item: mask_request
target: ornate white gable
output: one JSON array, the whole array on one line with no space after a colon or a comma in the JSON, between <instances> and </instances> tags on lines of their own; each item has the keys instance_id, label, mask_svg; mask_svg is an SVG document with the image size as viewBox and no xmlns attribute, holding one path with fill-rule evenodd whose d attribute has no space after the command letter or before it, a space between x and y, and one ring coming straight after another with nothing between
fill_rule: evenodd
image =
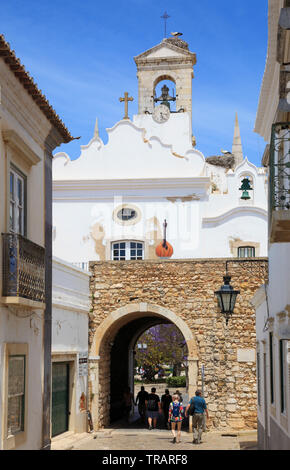
<instances>
[{"instance_id":1,"label":"ornate white gable","mask_svg":"<svg viewBox=\"0 0 290 470\"><path fill-rule=\"evenodd\" d=\"M87 179L123 179L154 178L197 177L203 174L205 159L201 152L191 147L182 155L175 152L172 145L161 141L159 137L153 135L146 139L146 129L137 126L129 120L121 120L112 128L107 130L109 137L108 143L105 145L99 137L93 138L87 146L81 146L81 156L75 160L71 160L68 155L63 152L55 154L53 162L53 180Z\"/></svg>"}]
</instances>

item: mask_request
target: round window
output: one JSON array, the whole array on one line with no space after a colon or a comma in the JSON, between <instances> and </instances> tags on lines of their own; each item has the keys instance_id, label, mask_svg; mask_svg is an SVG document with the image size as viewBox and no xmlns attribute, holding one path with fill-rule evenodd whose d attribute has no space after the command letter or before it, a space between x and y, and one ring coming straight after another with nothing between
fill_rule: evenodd
<instances>
[{"instance_id":1,"label":"round window","mask_svg":"<svg viewBox=\"0 0 290 470\"><path fill-rule=\"evenodd\" d=\"M117 216L120 220L125 221L131 220L136 218L137 216L137 211L131 208L126 208L123 208L117 212Z\"/></svg>"}]
</instances>

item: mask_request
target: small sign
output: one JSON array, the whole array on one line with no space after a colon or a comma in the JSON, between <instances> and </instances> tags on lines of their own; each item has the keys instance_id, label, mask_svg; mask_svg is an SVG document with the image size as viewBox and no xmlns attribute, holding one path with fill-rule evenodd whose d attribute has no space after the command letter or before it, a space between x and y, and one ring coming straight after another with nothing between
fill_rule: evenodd
<instances>
[{"instance_id":1,"label":"small sign","mask_svg":"<svg viewBox=\"0 0 290 470\"><path fill-rule=\"evenodd\" d=\"M87 353L79 353L79 376L86 376L88 373L88 358Z\"/></svg>"},{"instance_id":2,"label":"small sign","mask_svg":"<svg viewBox=\"0 0 290 470\"><path fill-rule=\"evenodd\" d=\"M256 358L255 357L255 350L253 349L237 349L237 361L240 362L255 362Z\"/></svg>"}]
</instances>

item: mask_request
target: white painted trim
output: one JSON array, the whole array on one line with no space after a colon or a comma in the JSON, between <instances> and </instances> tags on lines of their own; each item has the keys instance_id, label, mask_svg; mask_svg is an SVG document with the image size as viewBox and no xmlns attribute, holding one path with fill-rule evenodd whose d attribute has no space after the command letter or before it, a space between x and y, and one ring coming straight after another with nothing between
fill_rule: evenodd
<instances>
[{"instance_id":1,"label":"white painted trim","mask_svg":"<svg viewBox=\"0 0 290 470\"><path fill-rule=\"evenodd\" d=\"M18 134L15 130L2 130L2 136L5 143L10 146L10 148L21 156L21 157L29 167L36 165L42 160L33 150Z\"/></svg>"},{"instance_id":2,"label":"white painted trim","mask_svg":"<svg viewBox=\"0 0 290 470\"><path fill-rule=\"evenodd\" d=\"M195 59L195 53L193 53L186 49L182 48L179 47L174 44L172 44L163 40L162 42L155 46L134 57L134 59L137 65L140 60L142 61L142 59L146 58L146 62L148 61L147 57L154 52L158 51L158 50L163 48L167 48L179 54L175 57L174 56L164 57L167 60L174 58L177 58L180 62L180 56L182 56L183 55L185 59ZM156 56L153 57L149 59L152 60L156 59L160 60L160 57Z\"/></svg>"},{"instance_id":3,"label":"white painted trim","mask_svg":"<svg viewBox=\"0 0 290 470\"><path fill-rule=\"evenodd\" d=\"M239 177L242 173L249 171L250 172L254 172L256 177L257 175L258 177L258 167L257 167L252 163L249 161L247 157L245 157L245 159L235 168L235 172L227 175L228 176L235 176ZM261 174L261 176L264 176L264 174Z\"/></svg>"},{"instance_id":4,"label":"white painted trim","mask_svg":"<svg viewBox=\"0 0 290 470\"><path fill-rule=\"evenodd\" d=\"M213 224L224 223L226 219L235 215L241 215L239 216L250 215L258 215L256 214L263 216L267 221L268 215L268 214L266 210L262 208L258 207L248 206L239 206L241 207L236 207L226 212L221 214L214 217L210 217L204 218L202 220L202 224L209 224L207 225Z\"/></svg>"},{"instance_id":5,"label":"white painted trim","mask_svg":"<svg viewBox=\"0 0 290 470\"><path fill-rule=\"evenodd\" d=\"M79 297L83 297L86 298L89 294L89 289L87 294L86 294L81 291L77 291L75 289L71 289L67 287L60 285L53 284L53 289L55 289L60 292L64 292L68 293L71 297L75 297L75 298ZM77 292L78 296L75 295L76 291Z\"/></svg>"},{"instance_id":6,"label":"white painted trim","mask_svg":"<svg viewBox=\"0 0 290 470\"><path fill-rule=\"evenodd\" d=\"M189 189L198 188L206 190L210 187L210 178L206 176L202 177L192 177L170 178L157 178L135 179L125 179L79 180L53 180L53 191L81 190L85 191L98 190L111 190L112 192L117 189L123 190L140 189L144 190L159 189L184 189L188 187Z\"/></svg>"},{"instance_id":7,"label":"white painted trim","mask_svg":"<svg viewBox=\"0 0 290 470\"><path fill-rule=\"evenodd\" d=\"M89 305L86 309L84 306L80 306L66 302L60 301L59 303L56 299L52 298L52 307L59 309L67 310L77 312L77 313L89 315Z\"/></svg>"},{"instance_id":8,"label":"white painted trim","mask_svg":"<svg viewBox=\"0 0 290 470\"><path fill-rule=\"evenodd\" d=\"M73 271L73 273L78 275L79 278L84 277L82 278L90 277L91 273L80 268L66 261L59 258L53 256L52 261L52 267L54 267L54 266L59 270L65 271L63 272Z\"/></svg>"}]
</instances>

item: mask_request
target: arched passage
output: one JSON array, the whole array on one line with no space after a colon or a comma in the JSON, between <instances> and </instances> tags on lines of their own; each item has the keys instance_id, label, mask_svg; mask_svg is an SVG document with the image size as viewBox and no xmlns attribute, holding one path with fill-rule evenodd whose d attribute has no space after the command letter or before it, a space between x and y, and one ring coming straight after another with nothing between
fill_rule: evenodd
<instances>
[{"instance_id":1,"label":"arched passage","mask_svg":"<svg viewBox=\"0 0 290 470\"><path fill-rule=\"evenodd\" d=\"M95 429L109 425L117 409L120 398L120 389L130 383L130 353L134 344L142 332L154 325L162 323L173 323L180 331L185 339L188 351L188 393L192 395L197 383L197 363L198 357L195 337L185 321L170 310L153 304L145 303L127 305L112 312L101 324L95 332L90 355L90 381L91 411Z\"/></svg>"}]
</instances>

